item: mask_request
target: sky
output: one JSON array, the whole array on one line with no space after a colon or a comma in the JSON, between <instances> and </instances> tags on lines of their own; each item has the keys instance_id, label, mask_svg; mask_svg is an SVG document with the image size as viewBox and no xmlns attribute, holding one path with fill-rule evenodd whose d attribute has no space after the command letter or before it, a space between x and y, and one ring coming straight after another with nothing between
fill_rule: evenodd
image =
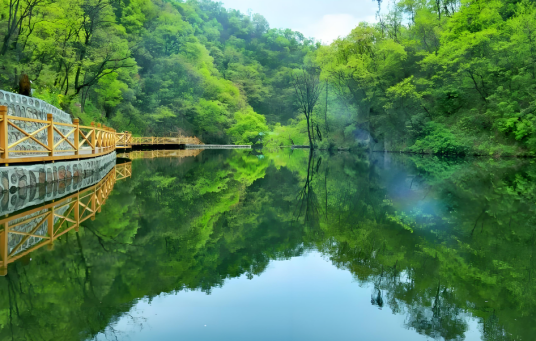
<instances>
[{"instance_id":1,"label":"sky","mask_svg":"<svg viewBox=\"0 0 536 341\"><path fill-rule=\"evenodd\" d=\"M248 10L262 15L268 20L271 28L289 28L302 33L307 37L312 37L324 43L330 43L339 36L344 37L361 21L374 22L377 9L377 2L373 0L220 0L225 7L239 10L243 13L248 13Z\"/></svg>"}]
</instances>

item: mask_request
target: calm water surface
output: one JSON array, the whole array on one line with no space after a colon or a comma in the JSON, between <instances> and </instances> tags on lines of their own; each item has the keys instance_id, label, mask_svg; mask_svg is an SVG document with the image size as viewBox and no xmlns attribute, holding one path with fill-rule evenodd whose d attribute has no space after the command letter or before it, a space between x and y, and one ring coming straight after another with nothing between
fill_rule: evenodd
<instances>
[{"instance_id":1,"label":"calm water surface","mask_svg":"<svg viewBox=\"0 0 536 341\"><path fill-rule=\"evenodd\" d=\"M191 153L132 153L132 163L113 170L94 188L79 193L97 191L106 203L90 218L57 239L52 247L36 236L8 252L22 257L8 265L6 276L0 278L0 340L491 340L533 340L536 330L536 295L534 253L536 238L536 171L531 161L509 160L425 158L387 154L314 154L302 150L273 153L248 151L207 151ZM72 198L10 214L3 219L16 230L17 223L55 205L57 211L66 205L55 224L73 219Z\"/></svg>"}]
</instances>

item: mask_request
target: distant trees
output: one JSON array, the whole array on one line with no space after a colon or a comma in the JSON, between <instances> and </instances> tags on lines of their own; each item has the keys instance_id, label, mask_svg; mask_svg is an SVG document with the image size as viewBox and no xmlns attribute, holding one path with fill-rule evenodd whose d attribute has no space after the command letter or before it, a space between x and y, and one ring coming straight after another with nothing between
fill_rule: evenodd
<instances>
[{"instance_id":1,"label":"distant trees","mask_svg":"<svg viewBox=\"0 0 536 341\"><path fill-rule=\"evenodd\" d=\"M342 108L327 119L337 131L333 136L344 135L343 143L351 142L344 139L351 133L357 134L366 128L379 143L379 150L398 150L417 151L412 147L418 145L419 152L443 154L469 153L483 155L499 155L534 154L536 150L536 105L530 89L536 88L536 5L530 1L469 2L463 4L456 0L419 1L403 0L394 3L387 14L379 14L379 23L361 23L345 37L335 40L331 45L320 47L315 55L317 64L322 70L322 79L326 79L336 94L329 102ZM406 24L401 18L405 16L409 19ZM451 148L454 140L458 148Z\"/></svg>"}]
</instances>

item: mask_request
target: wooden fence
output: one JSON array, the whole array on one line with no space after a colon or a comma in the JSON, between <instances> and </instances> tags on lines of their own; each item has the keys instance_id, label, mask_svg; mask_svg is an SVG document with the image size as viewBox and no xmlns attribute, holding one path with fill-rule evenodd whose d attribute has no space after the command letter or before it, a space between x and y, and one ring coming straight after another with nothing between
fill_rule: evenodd
<instances>
[{"instance_id":1,"label":"wooden fence","mask_svg":"<svg viewBox=\"0 0 536 341\"><path fill-rule=\"evenodd\" d=\"M7 115L7 107L0 105L0 163L8 164L13 163L53 161L75 159L105 155L115 150L117 137L115 130L100 124L85 126L80 125L78 119L74 119L72 124L54 122L52 114L47 114L47 121ZM32 145L23 149L15 148L24 142Z\"/></svg>"},{"instance_id":2,"label":"wooden fence","mask_svg":"<svg viewBox=\"0 0 536 341\"><path fill-rule=\"evenodd\" d=\"M115 136L115 142L116 148L130 148L132 144L132 136L129 132L125 132L123 133L116 133Z\"/></svg>"},{"instance_id":3,"label":"wooden fence","mask_svg":"<svg viewBox=\"0 0 536 341\"><path fill-rule=\"evenodd\" d=\"M199 149L190 149L188 150L162 150L140 151L133 151L117 154L118 157L126 158L131 160L140 159L166 158L177 158L194 157L200 154L203 151Z\"/></svg>"},{"instance_id":4,"label":"wooden fence","mask_svg":"<svg viewBox=\"0 0 536 341\"><path fill-rule=\"evenodd\" d=\"M47 120L42 120L16 116L9 116L7 106L0 106L0 164L21 163L30 163L87 158L108 154L119 148L129 148L133 145L204 145L197 137L133 137L131 133L127 132L118 133L113 129L100 124L93 123L89 126L80 125L79 119L74 119L72 124L55 122L52 114L47 114Z\"/></svg>"},{"instance_id":5,"label":"wooden fence","mask_svg":"<svg viewBox=\"0 0 536 341\"><path fill-rule=\"evenodd\" d=\"M204 145L197 137L184 137L180 136L178 137L131 137L131 145L164 145L168 144L173 145L182 145L189 144Z\"/></svg>"},{"instance_id":6,"label":"wooden fence","mask_svg":"<svg viewBox=\"0 0 536 341\"><path fill-rule=\"evenodd\" d=\"M96 213L100 213L102 208L113 189L115 182L131 176L132 172L132 163L126 163L118 165L96 185L79 191L58 201L18 214L0 220L0 276L6 276L8 264L21 258L42 247L47 246L52 249L55 241L63 235L72 230L78 231L81 223L89 219L94 220Z\"/></svg>"}]
</instances>

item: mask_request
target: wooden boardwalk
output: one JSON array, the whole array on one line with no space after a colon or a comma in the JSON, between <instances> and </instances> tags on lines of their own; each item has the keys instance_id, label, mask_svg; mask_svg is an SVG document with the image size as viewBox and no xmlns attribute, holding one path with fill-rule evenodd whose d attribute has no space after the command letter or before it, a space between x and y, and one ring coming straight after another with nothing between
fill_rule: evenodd
<instances>
[{"instance_id":1,"label":"wooden boardwalk","mask_svg":"<svg viewBox=\"0 0 536 341\"><path fill-rule=\"evenodd\" d=\"M190 144L199 146L204 145L197 137L187 137L179 136L177 137L131 137L130 145L147 146L156 145L188 145Z\"/></svg>"},{"instance_id":2,"label":"wooden boardwalk","mask_svg":"<svg viewBox=\"0 0 536 341\"><path fill-rule=\"evenodd\" d=\"M250 149L253 147L250 145L202 145L190 144L186 144L183 146L187 149Z\"/></svg>"},{"instance_id":3,"label":"wooden boardwalk","mask_svg":"<svg viewBox=\"0 0 536 341\"><path fill-rule=\"evenodd\" d=\"M135 146L170 145L184 145L189 144L204 145L197 137L133 137L130 132L116 132L114 129L101 124L92 122L90 126L80 125L79 119L74 119L72 124L55 122L52 114L47 114L47 120L42 120L16 116L9 116L7 106L0 106L0 165L8 166L9 164L50 162L97 157L108 154L119 149L128 149Z\"/></svg>"},{"instance_id":4,"label":"wooden boardwalk","mask_svg":"<svg viewBox=\"0 0 536 341\"><path fill-rule=\"evenodd\" d=\"M142 159L165 158L179 158L194 157L200 154L203 151L199 149L191 149L189 150L162 150L140 151L131 151L117 154L117 157L127 158L131 160Z\"/></svg>"}]
</instances>

